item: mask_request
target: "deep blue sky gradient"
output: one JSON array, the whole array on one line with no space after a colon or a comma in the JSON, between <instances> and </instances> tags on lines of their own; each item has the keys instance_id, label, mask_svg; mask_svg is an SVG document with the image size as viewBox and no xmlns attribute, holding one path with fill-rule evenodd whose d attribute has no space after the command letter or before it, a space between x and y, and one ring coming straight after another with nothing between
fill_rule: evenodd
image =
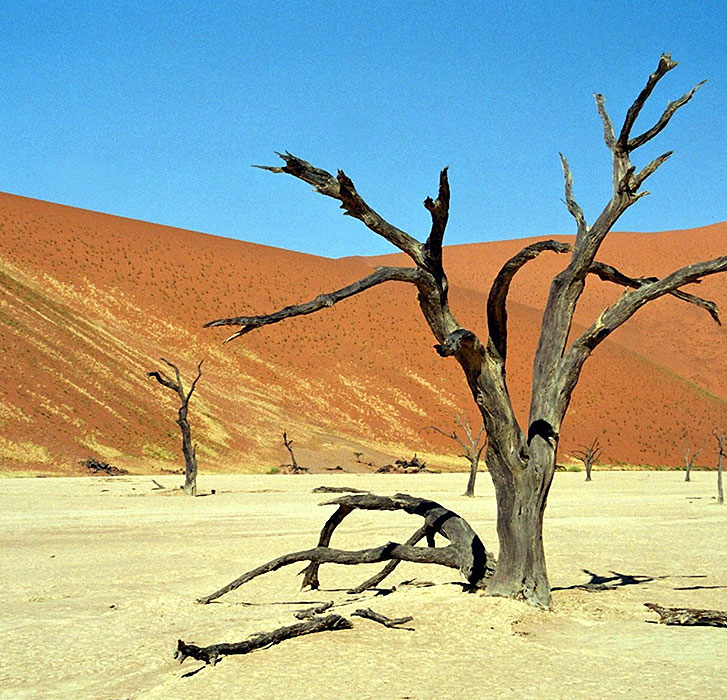
<instances>
[{"instance_id":1,"label":"deep blue sky gradient","mask_svg":"<svg viewBox=\"0 0 727 700\"><path fill-rule=\"evenodd\" d=\"M420 202L436 190L439 168L449 164L453 205L446 243L457 243L573 232L573 222L563 205L559 149L571 160L577 197L592 221L610 194L610 164L592 94L601 91L616 125L665 50L681 64L663 80L637 127L648 128L666 104L705 77L710 81L635 162L641 165L665 149L676 153L648 183L653 194L627 212L617 229L647 231L685 228L726 220L727 3L723 0L677 1L659 5L629 1L531 2L317 2L293 1L143 2L7 1L0 8L0 124L0 190L120 215L329 256L391 252L390 246L339 212L334 201L314 194L300 181L250 168L252 163L277 164L273 151L286 149L332 172L342 166L374 209L415 236L426 237L430 220Z\"/></svg>"}]
</instances>

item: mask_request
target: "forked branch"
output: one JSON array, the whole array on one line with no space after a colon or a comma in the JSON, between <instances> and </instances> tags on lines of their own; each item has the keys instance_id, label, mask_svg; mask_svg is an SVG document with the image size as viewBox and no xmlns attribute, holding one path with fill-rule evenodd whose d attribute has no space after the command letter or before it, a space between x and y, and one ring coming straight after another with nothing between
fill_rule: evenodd
<instances>
[{"instance_id":1,"label":"forked branch","mask_svg":"<svg viewBox=\"0 0 727 700\"><path fill-rule=\"evenodd\" d=\"M283 167L267 166L253 166L275 173L287 173L312 185L317 192L340 201L345 214L361 220L370 230L384 238L411 257L419 265L423 264L422 244L410 235L389 223L369 206L356 190L352 181L341 169L335 178L325 170L314 167L306 161L296 157L287 152L277 154L285 163Z\"/></svg>"}]
</instances>

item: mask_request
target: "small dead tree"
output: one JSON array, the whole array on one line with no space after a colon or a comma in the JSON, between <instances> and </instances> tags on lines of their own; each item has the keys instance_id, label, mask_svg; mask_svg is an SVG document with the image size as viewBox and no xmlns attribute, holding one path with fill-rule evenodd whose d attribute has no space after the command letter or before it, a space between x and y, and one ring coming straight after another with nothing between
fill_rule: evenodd
<instances>
[{"instance_id":1,"label":"small dead tree","mask_svg":"<svg viewBox=\"0 0 727 700\"><path fill-rule=\"evenodd\" d=\"M469 497L474 497L474 490L476 477L479 463L481 456L487 445L487 442L484 423L475 436L469 421L458 415L455 418L455 423L460 427L464 434L464 438L460 438L455 429L450 434L437 427L432 425L426 426L420 430L431 429L456 442L461 446L463 453L458 455L469 461L470 469L468 481L465 493L463 495Z\"/></svg>"},{"instance_id":2,"label":"small dead tree","mask_svg":"<svg viewBox=\"0 0 727 700\"><path fill-rule=\"evenodd\" d=\"M282 465L290 474L302 474L308 472L308 468L299 466L292 449L293 441L287 437L287 431L283 431L282 435L284 447L286 448L290 456L291 461L291 465Z\"/></svg>"},{"instance_id":3,"label":"small dead tree","mask_svg":"<svg viewBox=\"0 0 727 700\"><path fill-rule=\"evenodd\" d=\"M281 155L283 166L258 166L269 172L287 174L313 186L315 191L339 202L345 214L357 219L408 256L414 266L405 267L383 266L360 280L300 304L288 306L270 314L222 318L207 322L206 326L237 326L228 342L270 324L323 310L384 283L396 282L414 286L423 316L436 340L435 350L443 357L453 358L460 366L485 424L488 440L486 459L496 492L499 551L498 565L486 588L489 595L523 599L537 606L549 607L551 598L542 538L543 518L555 468L560 429L586 360L599 345L646 304L667 295L704 309L719 323L716 304L681 289L712 274L727 271L727 255L685 266L663 277L629 276L595 258L605 239L623 213L649 192L641 190L645 182L672 155L669 150L639 169L631 161L632 155L664 130L677 110L689 102L701 83L667 105L652 127L636 135L632 133L639 114L660 80L678 64L665 54L628 110L619 132L615 131L602 95L595 96L606 145L611 155L613 190L607 203L590 226L574 196L572 175L567 159L560 155L564 176L565 203L577 226L574 245L547 239L528 245L504 264L492 283L487 302L488 337L484 341L457 321L449 305L449 284L441 251L449 214L450 192L447 167L440 172L438 197L423 200L433 222L424 242L383 219L360 195L351 179L340 169L335 176L287 152ZM527 263L547 251L571 256L565 267L553 278L546 302L533 363L530 410L526 427L519 424L512 405L506 371L508 330L506 302L512 279ZM590 274L628 290L581 332L571 335L573 316Z\"/></svg>"},{"instance_id":4,"label":"small dead tree","mask_svg":"<svg viewBox=\"0 0 727 700\"><path fill-rule=\"evenodd\" d=\"M597 462L601 454L601 448L598 444L598 438L594 438L591 444L587 446L582 445L580 450L573 453L576 458L584 464L586 472L586 481L591 481L591 474L593 465Z\"/></svg>"},{"instance_id":5,"label":"small dead tree","mask_svg":"<svg viewBox=\"0 0 727 700\"><path fill-rule=\"evenodd\" d=\"M724 504L723 480L722 476L723 466L723 458L727 456L727 433L719 433L715 430L713 434L718 444L718 456L717 479L717 489L718 493L717 500L718 504Z\"/></svg>"},{"instance_id":6,"label":"small dead tree","mask_svg":"<svg viewBox=\"0 0 727 700\"><path fill-rule=\"evenodd\" d=\"M182 433L182 450L185 461L185 481L183 489L186 494L196 496L197 487L196 483L197 471L196 451L197 445L192 443L190 426L188 420L188 406L202 373L203 360L199 362L197 369L197 375L193 381L188 392L185 392L178 367L164 358L159 359L174 370L175 379L173 379L163 371L151 371L147 373L148 377L156 379L158 383L174 391L178 396L180 400L177 423Z\"/></svg>"},{"instance_id":7,"label":"small dead tree","mask_svg":"<svg viewBox=\"0 0 727 700\"><path fill-rule=\"evenodd\" d=\"M688 445L682 446L682 452L684 457L685 469L685 482L691 482L691 470L697 458L704 448L704 444L700 449L695 449Z\"/></svg>"}]
</instances>

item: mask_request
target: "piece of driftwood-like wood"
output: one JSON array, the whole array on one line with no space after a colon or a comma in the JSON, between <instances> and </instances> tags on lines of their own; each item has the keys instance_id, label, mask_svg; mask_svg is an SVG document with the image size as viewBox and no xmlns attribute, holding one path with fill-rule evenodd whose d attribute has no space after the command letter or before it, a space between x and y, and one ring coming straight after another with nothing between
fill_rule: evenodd
<instances>
[{"instance_id":1,"label":"piece of driftwood-like wood","mask_svg":"<svg viewBox=\"0 0 727 700\"><path fill-rule=\"evenodd\" d=\"M371 493L368 491L355 488L351 487L342 486L338 487L332 486L319 486L312 489L312 493Z\"/></svg>"},{"instance_id":2,"label":"piece of driftwood-like wood","mask_svg":"<svg viewBox=\"0 0 727 700\"><path fill-rule=\"evenodd\" d=\"M649 609L658 614L660 618L659 623L668 625L699 626L727 627L727 611L689 608L666 607L653 603L648 602L643 604Z\"/></svg>"},{"instance_id":3,"label":"piece of driftwood-like wood","mask_svg":"<svg viewBox=\"0 0 727 700\"><path fill-rule=\"evenodd\" d=\"M388 628L397 629L404 629L410 631L414 631L414 628L401 626L413 620L413 616L408 616L400 618L389 618L368 608L363 609L358 609L350 615L360 617L374 621Z\"/></svg>"},{"instance_id":4,"label":"piece of driftwood-like wood","mask_svg":"<svg viewBox=\"0 0 727 700\"><path fill-rule=\"evenodd\" d=\"M278 644L285 640L304 635L321 632L350 629L354 626L349 620L339 615L332 614L325 617L318 617L289 626L281 627L269 632L254 635L247 640L235 643L223 643L202 647L179 640L174 657L182 663L188 658L192 658L203 661L207 664L215 665L222 656L246 654L256 650Z\"/></svg>"},{"instance_id":5,"label":"piece of driftwood-like wood","mask_svg":"<svg viewBox=\"0 0 727 700\"><path fill-rule=\"evenodd\" d=\"M321 504L338 506L337 510L324 525L317 547L284 555L268 562L244 574L210 595L198 599L199 603L207 604L259 576L297 562L307 561L312 564L333 563L351 565L395 560L435 564L457 569L462 573L469 587L483 587L494 566L494 559L469 524L461 516L433 501L399 493L392 497L371 494L352 494ZM328 547L332 533L344 518L355 509L388 511L400 510L423 517L425 531L430 546L425 547L389 542L378 547L358 551L336 550ZM448 546L438 547L433 546L433 539L436 532L451 542ZM311 568L307 567L304 586L308 580ZM314 572L317 587L317 566Z\"/></svg>"},{"instance_id":6,"label":"piece of driftwood-like wood","mask_svg":"<svg viewBox=\"0 0 727 700\"><path fill-rule=\"evenodd\" d=\"M312 619L333 607L334 603L333 601L328 601L315 606L314 606L295 612L294 615L297 619L301 620Z\"/></svg>"}]
</instances>

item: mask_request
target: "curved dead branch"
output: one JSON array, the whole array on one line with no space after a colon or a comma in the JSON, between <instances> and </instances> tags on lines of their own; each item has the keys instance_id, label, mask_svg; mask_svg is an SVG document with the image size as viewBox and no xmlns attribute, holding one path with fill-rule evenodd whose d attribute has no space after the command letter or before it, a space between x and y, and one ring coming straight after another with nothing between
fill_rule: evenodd
<instances>
[{"instance_id":1,"label":"curved dead branch","mask_svg":"<svg viewBox=\"0 0 727 700\"><path fill-rule=\"evenodd\" d=\"M347 286L329 293L320 295L311 301L300 304L288 306L276 312L267 315L247 316L241 316L215 320L205 323L203 327L232 326L241 326L240 330L229 337L223 342L229 342L258 328L267 325L274 324L289 318L310 314L332 306L341 301L383 283L393 281L406 282L418 285L424 283L421 273L415 268L379 267L371 274Z\"/></svg>"},{"instance_id":2,"label":"curved dead branch","mask_svg":"<svg viewBox=\"0 0 727 700\"><path fill-rule=\"evenodd\" d=\"M432 545L434 533L439 533L451 543L445 547L414 547L414 536L405 544L390 542L378 547L356 551L330 549L326 544L310 549L284 555L268 562L244 574L212 594L198 599L200 603L207 604L259 576L300 561L308 561L313 564L332 563L351 565L392 560L437 564L459 570L471 587L483 587L486 578L494 567L492 556L488 553L477 535L463 518L433 501L400 494L390 497L367 494L354 494L329 501L320 505L337 505L340 509L326 522L319 541L329 542L335 528L352 510L400 510L423 517L425 524L424 532ZM312 574L310 569L306 570L309 583L313 579L317 585L317 567Z\"/></svg>"}]
</instances>

